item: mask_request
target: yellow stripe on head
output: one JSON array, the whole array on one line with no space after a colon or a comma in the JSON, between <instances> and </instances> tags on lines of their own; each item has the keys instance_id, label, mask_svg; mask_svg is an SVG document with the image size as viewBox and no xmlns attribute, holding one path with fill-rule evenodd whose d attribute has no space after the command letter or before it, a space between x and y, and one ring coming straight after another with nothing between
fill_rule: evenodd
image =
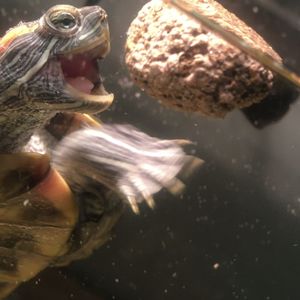
<instances>
[{"instance_id":1,"label":"yellow stripe on head","mask_svg":"<svg viewBox=\"0 0 300 300\"><path fill-rule=\"evenodd\" d=\"M39 23L37 22L32 22L26 23L20 22L18 25L8 30L4 36L0 39L0 52L2 52L6 50L7 48L11 43L13 41L18 37L23 36L21 35L27 34L32 32L38 27Z\"/></svg>"}]
</instances>

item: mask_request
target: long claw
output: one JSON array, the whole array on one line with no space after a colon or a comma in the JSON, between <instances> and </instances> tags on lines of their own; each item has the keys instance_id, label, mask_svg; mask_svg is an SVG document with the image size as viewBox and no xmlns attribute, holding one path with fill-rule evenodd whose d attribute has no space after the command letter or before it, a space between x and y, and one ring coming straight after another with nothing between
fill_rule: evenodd
<instances>
[{"instance_id":1,"label":"long claw","mask_svg":"<svg viewBox=\"0 0 300 300\"><path fill-rule=\"evenodd\" d=\"M148 206L152 209L156 208L155 207L155 202L152 196L150 195L143 194L143 198L144 198Z\"/></svg>"},{"instance_id":2,"label":"long claw","mask_svg":"<svg viewBox=\"0 0 300 300\"><path fill-rule=\"evenodd\" d=\"M174 194L172 195L177 195L183 192L184 188L185 188L185 184L183 182L176 178L175 178L169 183L168 187L167 185L166 187L170 193Z\"/></svg>"},{"instance_id":3,"label":"long claw","mask_svg":"<svg viewBox=\"0 0 300 300\"><path fill-rule=\"evenodd\" d=\"M187 155L189 156L186 156L186 163L185 165L180 173L180 178L183 179L189 178L191 175L205 163L205 161L197 157L191 156Z\"/></svg>"},{"instance_id":4,"label":"long claw","mask_svg":"<svg viewBox=\"0 0 300 300\"><path fill-rule=\"evenodd\" d=\"M179 146L183 146L195 144L195 143L189 140L183 139L173 139L172 141L179 145Z\"/></svg>"},{"instance_id":5,"label":"long claw","mask_svg":"<svg viewBox=\"0 0 300 300\"><path fill-rule=\"evenodd\" d=\"M139 208L137 204L136 198L132 197L133 196L128 196L127 199L131 207L131 208L135 214L139 214L140 212Z\"/></svg>"}]
</instances>

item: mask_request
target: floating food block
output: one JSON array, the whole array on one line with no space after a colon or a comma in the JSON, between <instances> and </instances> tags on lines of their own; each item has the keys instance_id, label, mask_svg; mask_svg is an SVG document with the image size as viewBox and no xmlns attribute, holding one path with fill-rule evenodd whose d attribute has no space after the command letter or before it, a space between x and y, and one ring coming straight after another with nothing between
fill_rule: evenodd
<instances>
[{"instance_id":1,"label":"floating food block","mask_svg":"<svg viewBox=\"0 0 300 300\"><path fill-rule=\"evenodd\" d=\"M208 30L196 21L173 7L165 4L160 0L152 0L144 6L130 26L126 46L126 63L134 81L149 94L165 105L185 111L198 112L203 115L221 118L234 109L247 107L264 99L270 92L274 83L275 75L259 63L214 33ZM251 46L270 55L274 60L281 62L279 55L270 47L266 41L243 22L215 1L209 0L190 0L200 12L220 25L226 30L235 34Z\"/></svg>"}]
</instances>

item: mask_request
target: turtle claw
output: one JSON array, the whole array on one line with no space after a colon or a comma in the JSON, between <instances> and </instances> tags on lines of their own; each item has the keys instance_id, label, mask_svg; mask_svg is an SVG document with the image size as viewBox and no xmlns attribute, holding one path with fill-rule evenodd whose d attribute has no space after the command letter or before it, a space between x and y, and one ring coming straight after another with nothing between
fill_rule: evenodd
<instances>
[{"instance_id":1,"label":"turtle claw","mask_svg":"<svg viewBox=\"0 0 300 300\"><path fill-rule=\"evenodd\" d=\"M180 146L185 146L190 145L195 143L189 140L183 139L173 139L172 141L179 145Z\"/></svg>"},{"instance_id":2,"label":"turtle claw","mask_svg":"<svg viewBox=\"0 0 300 300\"><path fill-rule=\"evenodd\" d=\"M136 214L139 214L140 212L140 211L136 200L137 199L131 196L127 196L127 199L133 212Z\"/></svg>"},{"instance_id":3,"label":"turtle claw","mask_svg":"<svg viewBox=\"0 0 300 300\"><path fill-rule=\"evenodd\" d=\"M180 180L176 178L174 178L170 183L169 182L167 187L166 185L167 190L174 195L178 195L178 194L182 193L185 187L185 184Z\"/></svg>"},{"instance_id":4,"label":"turtle claw","mask_svg":"<svg viewBox=\"0 0 300 300\"><path fill-rule=\"evenodd\" d=\"M148 206L152 209L156 208L155 207L155 202L152 196L150 195L143 195L146 202Z\"/></svg>"},{"instance_id":5,"label":"turtle claw","mask_svg":"<svg viewBox=\"0 0 300 300\"><path fill-rule=\"evenodd\" d=\"M180 177L183 179L187 179L188 178L198 169L204 164L204 160L194 156L186 155L186 160L185 164L180 173Z\"/></svg>"},{"instance_id":6,"label":"turtle claw","mask_svg":"<svg viewBox=\"0 0 300 300\"><path fill-rule=\"evenodd\" d=\"M141 179L136 177L137 178L132 179L131 182L132 186L128 185L124 186L125 185L121 185L121 189L124 195L126 195L128 201L134 213L135 211L138 215L139 211L137 203L141 201L137 201L136 196L130 196L131 194L136 195L136 191L135 191L131 188L133 187L138 191L140 191L141 196L143 200L145 200L148 206L153 210L155 206L155 202L151 194L147 189L147 188L144 183Z\"/></svg>"}]
</instances>

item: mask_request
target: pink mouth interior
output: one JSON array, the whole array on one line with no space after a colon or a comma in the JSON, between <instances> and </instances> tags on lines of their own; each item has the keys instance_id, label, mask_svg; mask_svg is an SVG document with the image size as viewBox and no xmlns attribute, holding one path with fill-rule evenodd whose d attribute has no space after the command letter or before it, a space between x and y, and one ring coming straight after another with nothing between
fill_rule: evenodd
<instances>
[{"instance_id":1,"label":"pink mouth interior","mask_svg":"<svg viewBox=\"0 0 300 300\"><path fill-rule=\"evenodd\" d=\"M84 77L74 77L76 78L68 77L70 78L66 78L66 81L72 86L78 90L82 92L87 94L91 94L92 89L94 88L94 84L86 78Z\"/></svg>"},{"instance_id":2,"label":"pink mouth interior","mask_svg":"<svg viewBox=\"0 0 300 300\"><path fill-rule=\"evenodd\" d=\"M97 63L95 59L88 59L87 55L79 54L77 55L73 55L69 57L65 56L61 57L60 60L63 72L65 79L71 86L80 91L89 94L91 94L93 88L96 82L99 81L98 69L97 68Z\"/></svg>"}]
</instances>

